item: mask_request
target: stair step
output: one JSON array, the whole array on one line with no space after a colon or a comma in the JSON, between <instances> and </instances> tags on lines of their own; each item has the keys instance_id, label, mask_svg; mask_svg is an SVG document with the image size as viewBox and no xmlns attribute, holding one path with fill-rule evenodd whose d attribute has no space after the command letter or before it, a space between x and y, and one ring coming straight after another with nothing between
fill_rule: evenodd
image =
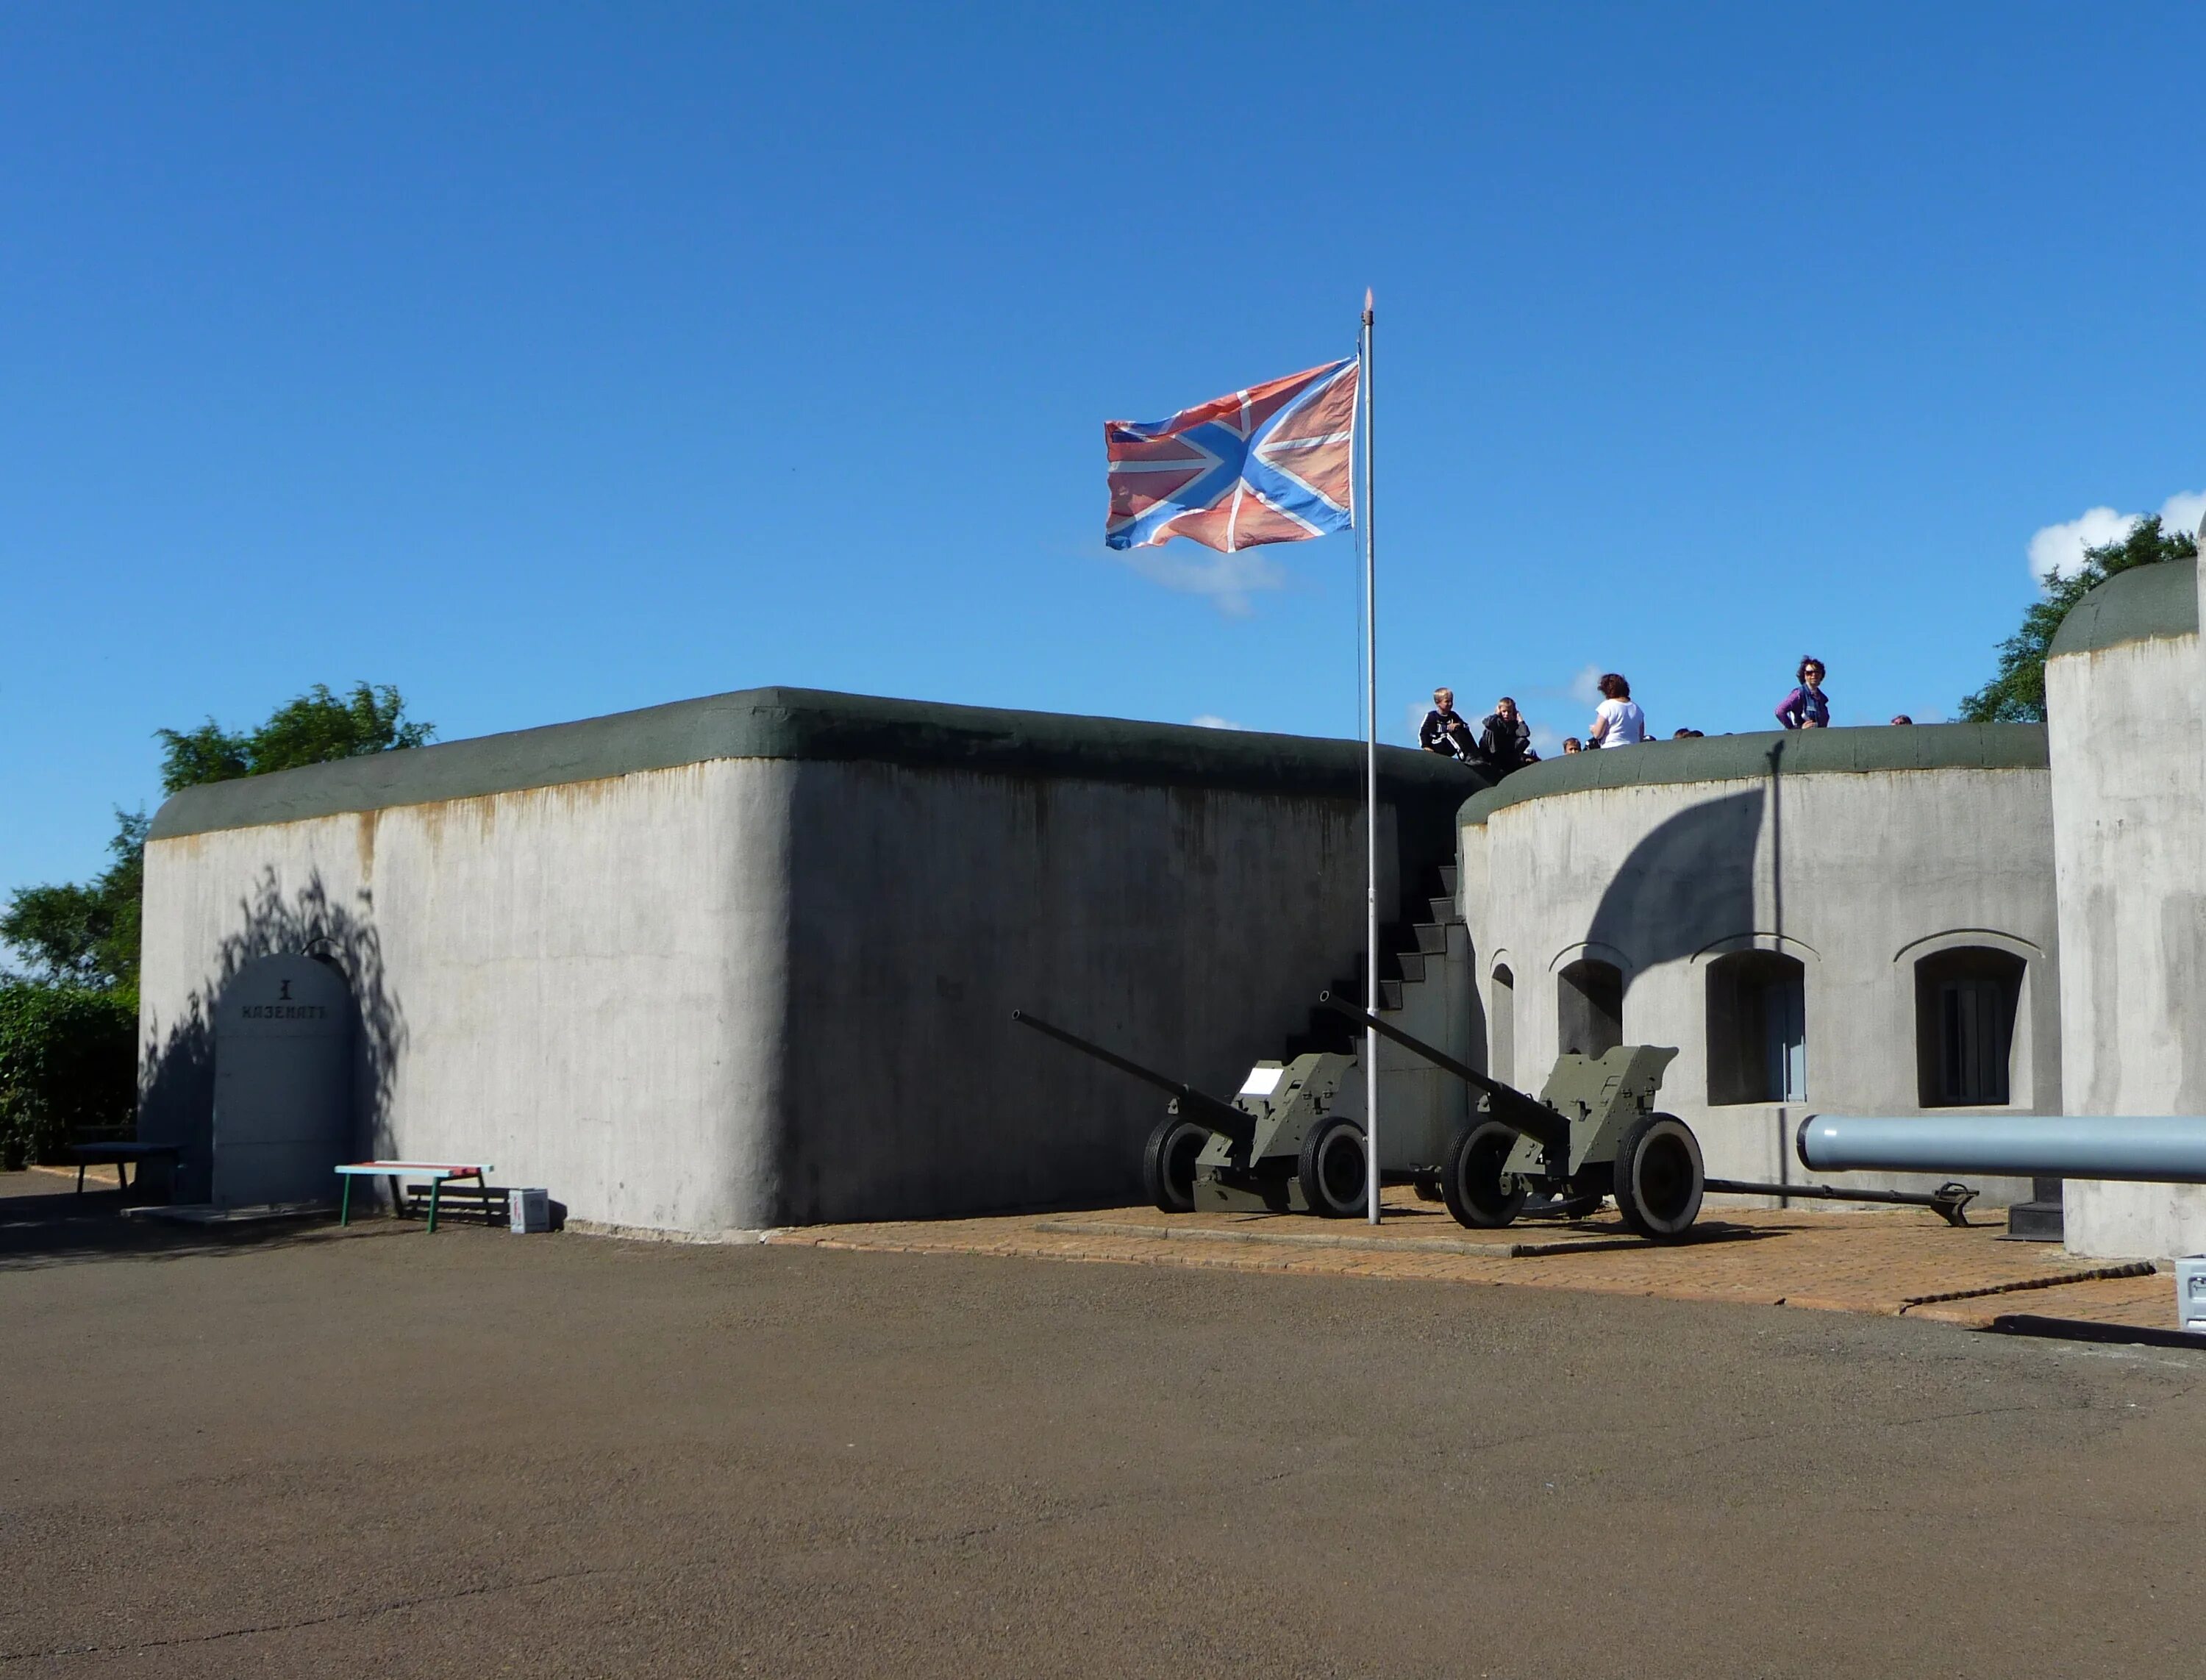
<instances>
[{"instance_id":1,"label":"stair step","mask_svg":"<svg viewBox=\"0 0 2206 1680\"><path fill-rule=\"evenodd\" d=\"M1398 947L1382 942L1379 967L1379 975L1382 981L1399 977L1401 971L1401 955ZM1366 966L1366 953L1358 952L1355 960L1352 981L1344 995L1361 998L1363 994L1363 980Z\"/></svg>"},{"instance_id":2,"label":"stair step","mask_svg":"<svg viewBox=\"0 0 2206 1680\"><path fill-rule=\"evenodd\" d=\"M1301 1054L1324 1052L1354 1054L1357 1046L1357 1031L1353 1023L1330 1010L1320 1008L1310 1010L1307 1029L1289 1038L1284 1050L1283 1059L1290 1062Z\"/></svg>"},{"instance_id":3,"label":"stair step","mask_svg":"<svg viewBox=\"0 0 2206 1680\"><path fill-rule=\"evenodd\" d=\"M1454 862L1404 865L1405 891L1398 920L1382 925L1380 930L1379 1006L1381 1014L1400 1011L1404 1004L1406 986L1433 978L1432 960L1445 959L1449 926L1463 925L1457 902L1459 873ZM1365 1034L1356 1022L1326 1008L1313 1008L1304 1029L1289 1036L1282 1048L1285 1059L1314 1052L1359 1053ZM1333 996L1361 1004L1365 994L1366 952L1358 950L1347 975L1333 979L1327 988Z\"/></svg>"},{"instance_id":4,"label":"stair step","mask_svg":"<svg viewBox=\"0 0 2206 1680\"><path fill-rule=\"evenodd\" d=\"M1402 980L1381 976L1380 1006L1381 1013L1401 1009L1404 984ZM1361 1007L1365 998L1360 972L1355 979L1337 980L1329 988L1335 996ZM1327 1010L1320 1012L1332 1016L1360 1042L1363 1028L1354 1021Z\"/></svg>"}]
</instances>

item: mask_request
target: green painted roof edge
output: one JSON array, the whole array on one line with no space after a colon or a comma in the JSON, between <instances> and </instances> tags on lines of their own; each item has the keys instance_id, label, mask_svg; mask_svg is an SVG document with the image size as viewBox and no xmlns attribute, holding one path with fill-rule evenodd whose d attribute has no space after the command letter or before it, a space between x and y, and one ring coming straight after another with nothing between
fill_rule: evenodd
<instances>
[{"instance_id":1,"label":"green painted roof edge","mask_svg":"<svg viewBox=\"0 0 2206 1680\"><path fill-rule=\"evenodd\" d=\"M2044 769L2048 763L2044 725L2002 723L1863 727L1795 731L1783 730L1668 741L1553 758L1518 771L1495 787L1471 795L1458 810L1463 825L1482 825L1494 811L1529 800L1601 789L1763 778L1773 773L1815 775L1951 769Z\"/></svg>"},{"instance_id":2,"label":"green painted roof edge","mask_svg":"<svg viewBox=\"0 0 2206 1680\"><path fill-rule=\"evenodd\" d=\"M2090 591L2066 614L2050 646L2048 658L2078 655L2132 641L2197 634L2199 628L2197 569L2193 563L2164 560L2121 571Z\"/></svg>"},{"instance_id":3,"label":"green painted roof edge","mask_svg":"<svg viewBox=\"0 0 2206 1680\"><path fill-rule=\"evenodd\" d=\"M152 840L535 789L729 759L869 762L1003 774L1360 798L1364 774L1363 745L1356 742L885 699L778 687L742 691L575 722L362 757L183 789L160 807L148 834ZM1389 798L1441 799L1443 812L1484 779L1462 765L1410 748L1382 748L1380 773Z\"/></svg>"}]
</instances>

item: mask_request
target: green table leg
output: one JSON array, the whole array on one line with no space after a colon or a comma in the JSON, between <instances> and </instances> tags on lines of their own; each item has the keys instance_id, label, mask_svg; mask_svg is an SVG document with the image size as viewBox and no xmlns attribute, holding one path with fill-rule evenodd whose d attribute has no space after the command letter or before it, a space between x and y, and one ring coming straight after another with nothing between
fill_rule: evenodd
<instances>
[{"instance_id":1,"label":"green table leg","mask_svg":"<svg viewBox=\"0 0 2206 1680\"><path fill-rule=\"evenodd\" d=\"M426 1228L427 1233L433 1234L436 1228L441 1186L444 1178L440 1176L432 1178L430 1205Z\"/></svg>"},{"instance_id":2,"label":"green table leg","mask_svg":"<svg viewBox=\"0 0 2206 1680\"><path fill-rule=\"evenodd\" d=\"M340 1223L342 1227L349 1224L349 1199L354 1176L348 1174L343 1176Z\"/></svg>"}]
</instances>

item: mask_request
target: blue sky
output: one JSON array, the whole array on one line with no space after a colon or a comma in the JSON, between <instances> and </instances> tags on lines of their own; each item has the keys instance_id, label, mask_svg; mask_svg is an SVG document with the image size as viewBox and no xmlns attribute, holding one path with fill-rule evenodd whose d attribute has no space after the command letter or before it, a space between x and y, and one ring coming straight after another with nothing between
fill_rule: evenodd
<instances>
[{"instance_id":1,"label":"blue sky","mask_svg":"<svg viewBox=\"0 0 2206 1680\"><path fill-rule=\"evenodd\" d=\"M1436 681L1481 705L1505 690L1556 733L1583 729L1582 672L1625 670L1658 731L1761 728L1803 651L1825 658L1839 722L1950 715L2030 596L2032 540L2087 515L2205 506L2206 224L2197 84L2206 16L2198 7L514 7L423 6L10 8L0 27L0 889L96 869L116 806L157 802L155 728L252 722L313 682L393 682L447 739L766 683L1316 733L1356 732L1356 561L1347 536L1222 558L1181 542L1129 563L1102 546L1102 420L1148 417L1349 353L1365 285L1380 308L1380 722L1397 740Z\"/></svg>"}]
</instances>

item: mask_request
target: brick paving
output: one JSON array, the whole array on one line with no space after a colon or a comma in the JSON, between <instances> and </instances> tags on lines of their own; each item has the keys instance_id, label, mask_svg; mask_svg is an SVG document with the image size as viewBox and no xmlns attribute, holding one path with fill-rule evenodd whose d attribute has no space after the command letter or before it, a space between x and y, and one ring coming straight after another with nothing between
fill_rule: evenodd
<instances>
[{"instance_id":1,"label":"brick paving","mask_svg":"<svg viewBox=\"0 0 2206 1680\"><path fill-rule=\"evenodd\" d=\"M1170 1216L1148 1206L961 1219L801 1227L774 1231L766 1240L777 1244L887 1252L1005 1255L1085 1262L1431 1280L1756 1304L1915 1318L1980 1330L2015 1314L2058 1326L2173 1331L2173 1282L2166 1272L2109 1277L2116 1264L2072 1256L2058 1244L2006 1242L2000 1210L1978 1211L1968 1229L1953 1229L1929 1210L1821 1211L1711 1207L1703 1212L1694 1242L1660 1248L1631 1236L1612 1214L1572 1224L1529 1220L1497 1232L1470 1231L1406 1189L1388 1190L1381 1227L1296 1215L1201 1213ZM75 1168L32 1168L34 1171L75 1182Z\"/></svg>"},{"instance_id":2,"label":"brick paving","mask_svg":"<svg viewBox=\"0 0 2206 1680\"><path fill-rule=\"evenodd\" d=\"M1525 1221L1500 1232L1470 1232L1406 1189L1386 1193L1380 1227L1291 1215L1202 1213L1170 1216L1146 1207L948 1220L807 1227L770 1233L772 1243L860 1250L1017 1256L1070 1261L1426 1280L1785 1306L1807 1309L1914 1317L1980 1329L2011 1314L2085 1326L2173 1329L2173 1282L2167 1275L2070 1255L2058 1245L2006 1242L1996 1212L1957 1230L1928 1210L1851 1212L1709 1208L1690 1243L1660 1248L1633 1238L1612 1214L1573 1224Z\"/></svg>"}]
</instances>

